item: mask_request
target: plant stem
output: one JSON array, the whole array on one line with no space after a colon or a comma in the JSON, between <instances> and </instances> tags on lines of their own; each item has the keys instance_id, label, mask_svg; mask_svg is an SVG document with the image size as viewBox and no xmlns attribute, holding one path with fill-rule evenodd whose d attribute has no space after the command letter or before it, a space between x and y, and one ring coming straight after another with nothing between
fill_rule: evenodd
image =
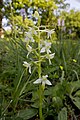
<instances>
[{"instance_id":1,"label":"plant stem","mask_svg":"<svg viewBox=\"0 0 80 120\"><path fill-rule=\"evenodd\" d=\"M40 120L43 120L42 109L42 100L43 102L42 93L42 88L40 84L39 86L39 114ZM41 67L40 54L40 32L39 30L39 35L38 44L38 48L39 56L38 61L39 59L38 70L38 75L40 79L41 77Z\"/></svg>"},{"instance_id":2,"label":"plant stem","mask_svg":"<svg viewBox=\"0 0 80 120\"><path fill-rule=\"evenodd\" d=\"M42 112L42 108L43 96L43 92L41 84L39 86L39 114L40 120L44 120L43 117ZM41 77L41 62L39 62L38 73L40 79Z\"/></svg>"},{"instance_id":3,"label":"plant stem","mask_svg":"<svg viewBox=\"0 0 80 120\"><path fill-rule=\"evenodd\" d=\"M42 88L40 83L39 88L39 114L40 120L43 120L42 109L42 99L43 101L42 96ZM40 79L41 77L41 62L39 62L38 73Z\"/></svg>"},{"instance_id":4,"label":"plant stem","mask_svg":"<svg viewBox=\"0 0 80 120\"><path fill-rule=\"evenodd\" d=\"M43 103L42 99L43 101L42 94L42 89L40 84L39 87L39 114L40 120L45 120L43 119L42 108L42 101Z\"/></svg>"}]
</instances>

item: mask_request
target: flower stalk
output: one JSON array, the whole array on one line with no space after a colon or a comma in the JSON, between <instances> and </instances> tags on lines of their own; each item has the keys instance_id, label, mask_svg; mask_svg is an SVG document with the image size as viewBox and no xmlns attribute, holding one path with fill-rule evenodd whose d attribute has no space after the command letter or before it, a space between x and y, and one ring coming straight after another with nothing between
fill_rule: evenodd
<instances>
[{"instance_id":1,"label":"flower stalk","mask_svg":"<svg viewBox=\"0 0 80 120\"><path fill-rule=\"evenodd\" d=\"M43 103L42 94L42 88L40 83L39 88L39 114L40 120L45 120L43 119L42 110L42 101ZM38 49L39 55L38 62L39 60L38 67L38 77L41 78L41 62L40 57L41 59L40 52L40 31L37 33L39 34L38 43ZM39 28L38 29L39 31Z\"/></svg>"}]
</instances>

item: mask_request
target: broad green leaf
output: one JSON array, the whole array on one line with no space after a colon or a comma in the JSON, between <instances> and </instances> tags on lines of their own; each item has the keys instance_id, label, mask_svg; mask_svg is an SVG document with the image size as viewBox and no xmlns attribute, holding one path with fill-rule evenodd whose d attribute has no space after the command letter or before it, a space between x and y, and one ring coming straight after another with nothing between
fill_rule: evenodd
<instances>
[{"instance_id":1,"label":"broad green leaf","mask_svg":"<svg viewBox=\"0 0 80 120\"><path fill-rule=\"evenodd\" d=\"M65 107L59 112L58 116L58 120L67 120L67 109Z\"/></svg>"},{"instance_id":2,"label":"broad green leaf","mask_svg":"<svg viewBox=\"0 0 80 120\"><path fill-rule=\"evenodd\" d=\"M22 120L27 120L33 117L37 114L37 110L35 109L30 108L28 109L22 110L18 113L17 117L22 118L24 119Z\"/></svg>"}]
</instances>

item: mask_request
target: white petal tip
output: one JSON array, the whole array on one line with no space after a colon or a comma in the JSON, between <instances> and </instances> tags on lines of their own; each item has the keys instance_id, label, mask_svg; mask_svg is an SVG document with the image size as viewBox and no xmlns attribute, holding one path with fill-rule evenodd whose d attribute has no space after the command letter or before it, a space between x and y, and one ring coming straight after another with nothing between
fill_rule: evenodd
<instances>
[{"instance_id":1,"label":"white petal tip","mask_svg":"<svg viewBox=\"0 0 80 120\"><path fill-rule=\"evenodd\" d=\"M46 84L48 85L52 85L52 83L48 80L46 80Z\"/></svg>"}]
</instances>

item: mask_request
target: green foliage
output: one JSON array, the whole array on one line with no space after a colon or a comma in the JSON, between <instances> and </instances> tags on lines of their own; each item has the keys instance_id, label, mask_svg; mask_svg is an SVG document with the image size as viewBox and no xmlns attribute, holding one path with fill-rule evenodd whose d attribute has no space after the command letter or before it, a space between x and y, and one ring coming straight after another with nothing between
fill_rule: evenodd
<instances>
[{"instance_id":1,"label":"green foliage","mask_svg":"<svg viewBox=\"0 0 80 120\"><path fill-rule=\"evenodd\" d=\"M63 108L60 112L58 116L58 120L67 120L67 112L66 108Z\"/></svg>"},{"instance_id":2,"label":"green foliage","mask_svg":"<svg viewBox=\"0 0 80 120\"><path fill-rule=\"evenodd\" d=\"M74 39L76 39L80 38L79 34L80 28L80 11L76 11L72 10L68 13L69 12L64 12L63 11L62 16L65 16L64 20L65 18L65 25L66 29L65 32L68 33L69 33L69 30L71 30L70 37ZM65 33L65 35L66 35L66 34Z\"/></svg>"},{"instance_id":3,"label":"green foliage","mask_svg":"<svg viewBox=\"0 0 80 120\"><path fill-rule=\"evenodd\" d=\"M27 120L33 117L37 114L37 110L35 109L27 109L19 111L16 118L22 119L21 118L23 119L21 120Z\"/></svg>"},{"instance_id":4,"label":"green foliage","mask_svg":"<svg viewBox=\"0 0 80 120\"><path fill-rule=\"evenodd\" d=\"M49 27L53 26L52 27L54 28L56 26L57 22L56 16L54 11L59 11L59 8L64 9L65 9L67 4L63 2L66 0L55 1L57 0L52 1L54 0L47 0L49 1L43 0L31 0L33 1L27 0L12 0L11 4L9 1L5 1L4 4L4 8L6 12L6 14L3 10L3 14L10 20L11 23L10 16L12 15L8 13L14 12L13 13L13 15L16 16L20 14L20 9L23 8L26 10L26 14L29 19L30 21L30 19L35 20L33 16L34 12L37 11L38 11L40 16L41 16L41 25L47 25Z\"/></svg>"},{"instance_id":5,"label":"green foliage","mask_svg":"<svg viewBox=\"0 0 80 120\"><path fill-rule=\"evenodd\" d=\"M43 113L46 119L48 115L56 116L53 118L56 119L59 112L61 117L62 112L60 112L62 108L66 107L68 112L69 112L68 109L74 110L74 105L73 107L72 102L79 110L80 108L80 93L79 88L80 90L79 81L80 77L79 72L80 67L79 62L80 64L79 51L79 47L80 49L79 42L77 41L64 41L62 45L62 48L58 41L55 42L53 42L52 49L52 51L56 53L55 56L54 60L52 60L52 65L49 66L47 60L46 64L42 64L42 70L44 73L49 75L49 78L53 85L52 87L48 88L46 86L46 89L44 93L43 110ZM4 117L3 113L5 106L6 108L6 109L5 113L9 116L13 116L14 119L14 110L16 114L19 110L20 109L22 109L30 107L30 110L32 107L37 109L39 104L39 96L37 96L38 92L36 87L32 84L32 81L36 80L37 78L36 68L34 68L32 73L30 76L29 73L26 71L24 71L23 64L22 66L24 60L27 59L27 55L26 48L25 44L23 43L23 39L21 40L17 38L15 41L11 38L7 38L7 42L5 39L0 41L1 43L0 52L1 50L0 59L1 57L1 62L0 67L1 65L0 73L1 97L1 116ZM8 113L8 109L12 109L10 113ZM69 104L69 103L71 99L72 103ZM45 111L47 110L48 108L48 110L45 115ZM7 120L7 116L5 116L6 118ZM25 118L21 118L19 119L23 119ZM62 50L62 51L59 50L63 49ZM12 102L9 101L13 100L12 101ZM6 98L7 95L7 100ZM35 114L34 117L36 114L35 112ZM15 118L18 119L20 118Z\"/></svg>"},{"instance_id":6,"label":"green foliage","mask_svg":"<svg viewBox=\"0 0 80 120\"><path fill-rule=\"evenodd\" d=\"M62 4L61 8L65 7L64 1L60 0L61 1L57 1L49 0L45 2L45 0L31 0L33 1L25 0L13 0L11 4L10 3L6 1L4 8L7 12L6 11L6 16L9 20L9 24L13 26L12 27L11 31L5 33L5 35L4 39L0 39L0 119L3 120L26 120L39 119L37 115L38 114L39 102L39 93L38 86L37 85L33 85L33 83L38 77L38 73L36 65L34 67L32 66L31 70L31 74L29 74L28 70L23 68L23 62L26 61L33 63L35 59L36 60L38 61L38 57L39 55L38 50L38 46L37 44L39 40L39 36L37 36L35 31L34 30L34 29L39 32L37 28L39 28L34 26L34 21L36 21L36 25L44 25L46 26L42 26L40 30L43 30L44 27L47 31L49 27L51 29L46 33L40 33L41 37L40 38L41 40L45 40L52 42L51 49L50 49L52 53L56 53L54 59L51 59L51 65L49 65L49 60L43 60L44 55L45 54L39 53L43 55L41 60L41 64L42 72L41 74L48 75L48 79L52 82L52 86L49 87L45 86L45 90L42 97L43 99L42 103L43 115L45 119L45 120L51 117L53 117L50 119L59 120L66 120L71 116L74 118L78 119L78 114L76 111L80 111L80 42L79 42L76 37L76 41L72 39L74 39L78 33L80 29L80 12L78 12L70 11L70 13L62 12L61 17L60 15L61 21L64 17L66 30L64 33L62 26L61 28L57 26L57 18L53 12L54 10L58 10L56 3L60 6ZM19 10L24 7L25 4L25 8L27 15L27 16L24 21L22 16L20 16ZM26 41L25 36L26 38L26 33L28 33L28 40L30 36L31 34L33 39L36 41L32 43L28 41L28 44L25 44ZM29 44L29 42L31 47L35 47L32 53L29 53L28 48ZM57 32L53 33L54 34L50 33L51 37L47 34L52 31L51 30L54 31L54 27ZM71 29L72 33L68 36L69 29ZM28 15L31 15L31 18L28 17ZM37 12L37 17L36 14L33 14ZM36 17L39 19L35 20ZM11 10L11 14L9 14L10 12ZM58 41L57 39L58 36Z\"/></svg>"}]
</instances>

